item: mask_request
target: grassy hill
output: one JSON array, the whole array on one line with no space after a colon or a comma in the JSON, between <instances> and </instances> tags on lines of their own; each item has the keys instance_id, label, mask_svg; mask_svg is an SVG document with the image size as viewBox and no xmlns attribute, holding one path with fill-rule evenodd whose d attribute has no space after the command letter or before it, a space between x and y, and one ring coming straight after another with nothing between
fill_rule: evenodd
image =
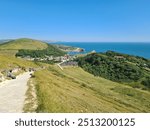
<instances>
[{"instance_id":1,"label":"grassy hill","mask_svg":"<svg viewBox=\"0 0 150 130\"><path fill-rule=\"evenodd\" d=\"M12 39L2 39L1 41L0 39L0 44L10 41Z\"/></svg>"},{"instance_id":2,"label":"grassy hill","mask_svg":"<svg viewBox=\"0 0 150 130\"><path fill-rule=\"evenodd\" d=\"M27 56L34 57L44 57L46 55L64 55L65 53L57 47L54 46L41 41L30 39L25 38L21 38L21 39L12 40L7 42L5 42L1 44L0 45L0 54L8 55L13 56L18 56L23 57Z\"/></svg>"},{"instance_id":3,"label":"grassy hill","mask_svg":"<svg viewBox=\"0 0 150 130\"><path fill-rule=\"evenodd\" d=\"M150 94L149 92L137 89L118 83L102 78L93 76L93 75L85 71L79 67L70 67L64 68L64 70L59 69L57 66L50 66L49 69L36 72L35 75L34 81L36 81L36 86L38 101L38 105L37 112L150 112Z\"/></svg>"},{"instance_id":4,"label":"grassy hill","mask_svg":"<svg viewBox=\"0 0 150 130\"><path fill-rule=\"evenodd\" d=\"M56 47L52 45L48 44L48 47L46 49L40 50L29 50L23 49L19 50L16 54L17 57L22 57L23 58L29 56L33 58L43 58L47 56L53 56L51 55L56 56L62 56L66 54L65 52Z\"/></svg>"},{"instance_id":5,"label":"grassy hill","mask_svg":"<svg viewBox=\"0 0 150 130\"><path fill-rule=\"evenodd\" d=\"M11 56L15 57L15 56L18 51L19 50L8 50L0 49L0 54L3 55L7 56Z\"/></svg>"},{"instance_id":6,"label":"grassy hill","mask_svg":"<svg viewBox=\"0 0 150 130\"><path fill-rule=\"evenodd\" d=\"M41 50L47 48L47 44L43 42L36 40L24 38L22 38L20 39L13 40L3 43L4 44L0 44L0 50L17 50L22 49L37 50Z\"/></svg>"},{"instance_id":7,"label":"grassy hill","mask_svg":"<svg viewBox=\"0 0 150 130\"><path fill-rule=\"evenodd\" d=\"M5 55L1 55L0 53L0 70L8 69L20 66L21 67L40 67L38 65L33 62L28 61L21 59L16 58L11 56Z\"/></svg>"}]
</instances>

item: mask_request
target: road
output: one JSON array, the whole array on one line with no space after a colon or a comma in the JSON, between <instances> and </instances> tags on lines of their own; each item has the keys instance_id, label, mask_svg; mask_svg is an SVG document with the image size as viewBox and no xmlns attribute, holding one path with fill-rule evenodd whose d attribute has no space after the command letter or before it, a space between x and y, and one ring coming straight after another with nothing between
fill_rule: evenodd
<instances>
[{"instance_id":1,"label":"road","mask_svg":"<svg viewBox=\"0 0 150 130\"><path fill-rule=\"evenodd\" d=\"M26 72L18 76L16 77L18 78L11 80L7 80L1 83L0 84L0 112L3 113L19 113L23 112L24 101L25 99L25 94L28 88L27 83L30 77L30 73L28 72Z\"/></svg>"}]
</instances>

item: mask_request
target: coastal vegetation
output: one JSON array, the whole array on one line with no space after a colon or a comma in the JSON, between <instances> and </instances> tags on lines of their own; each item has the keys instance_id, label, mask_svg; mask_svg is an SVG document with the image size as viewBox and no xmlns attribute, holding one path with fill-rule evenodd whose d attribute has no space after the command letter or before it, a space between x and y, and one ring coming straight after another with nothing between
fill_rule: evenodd
<instances>
[{"instance_id":1,"label":"coastal vegetation","mask_svg":"<svg viewBox=\"0 0 150 130\"><path fill-rule=\"evenodd\" d=\"M67 46L62 44L53 44L53 45L63 51L68 52L84 52L84 49L82 48L75 47L71 46Z\"/></svg>"},{"instance_id":2,"label":"coastal vegetation","mask_svg":"<svg viewBox=\"0 0 150 130\"><path fill-rule=\"evenodd\" d=\"M131 85L134 87L145 89L149 89L149 83L150 71L148 70L150 67L150 60L145 59L145 58L127 55L110 51L109 51L105 53L95 53L84 56L86 57L81 57L77 59L79 66L82 67L82 68L95 76L100 76L113 81L130 84Z\"/></svg>"},{"instance_id":3,"label":"coastal vegetation","mask_svg":"<svg viewBox=\"0 0 150 130\"><path fill-rule=\"evenodd\" d=\"M64 51L72 51L78 48L76 47L68 46L61 44L55 44L53 45L60 49Z\"/></svg>"}]
</instances>

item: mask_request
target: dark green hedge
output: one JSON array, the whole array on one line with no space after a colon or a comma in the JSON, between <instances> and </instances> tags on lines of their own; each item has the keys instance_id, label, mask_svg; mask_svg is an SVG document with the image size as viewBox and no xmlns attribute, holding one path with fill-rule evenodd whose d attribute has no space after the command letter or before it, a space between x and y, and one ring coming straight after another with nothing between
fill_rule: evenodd
<instances>
[{"instance_id":1,"label":"dark green hedge","mask_svg":"<svg viewBox=\"0 0 150 130\"><path fill-rule=\"evenodd\" d=\"M49 45L48 43L48 47L46 49L40 50L25 50L23 49L19 50L17 54L15 55L18 57L25 57L29 56L33 58L42 58L46 56L46 55L49 56L51 55L56 56L61 56L65 54L66 53L62 51L56 47L52 46L54 45Z\"/></svg>"}]
</instances>

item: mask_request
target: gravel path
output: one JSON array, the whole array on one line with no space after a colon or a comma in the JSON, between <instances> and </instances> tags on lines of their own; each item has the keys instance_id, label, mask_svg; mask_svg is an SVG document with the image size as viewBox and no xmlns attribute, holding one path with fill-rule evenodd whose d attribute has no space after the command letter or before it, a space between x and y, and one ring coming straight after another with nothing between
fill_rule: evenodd
<instances>
[{"instance_id":1,"label":"gravel path","mask_svg":"<svg viewBox=\"0 0 150 130\"><path fill-rule=\"evenodd\" d=\"M25 97L25 94L28 88L27 83L30 77L30 73L28 72L27 72L23 74L18 76L16 79L11 80L7 80L1 83L0 84L0 112L5 113L16 113L14 112L20 113L24 111L22 111L23 109Z\"/></svg>"}]
</instances>

